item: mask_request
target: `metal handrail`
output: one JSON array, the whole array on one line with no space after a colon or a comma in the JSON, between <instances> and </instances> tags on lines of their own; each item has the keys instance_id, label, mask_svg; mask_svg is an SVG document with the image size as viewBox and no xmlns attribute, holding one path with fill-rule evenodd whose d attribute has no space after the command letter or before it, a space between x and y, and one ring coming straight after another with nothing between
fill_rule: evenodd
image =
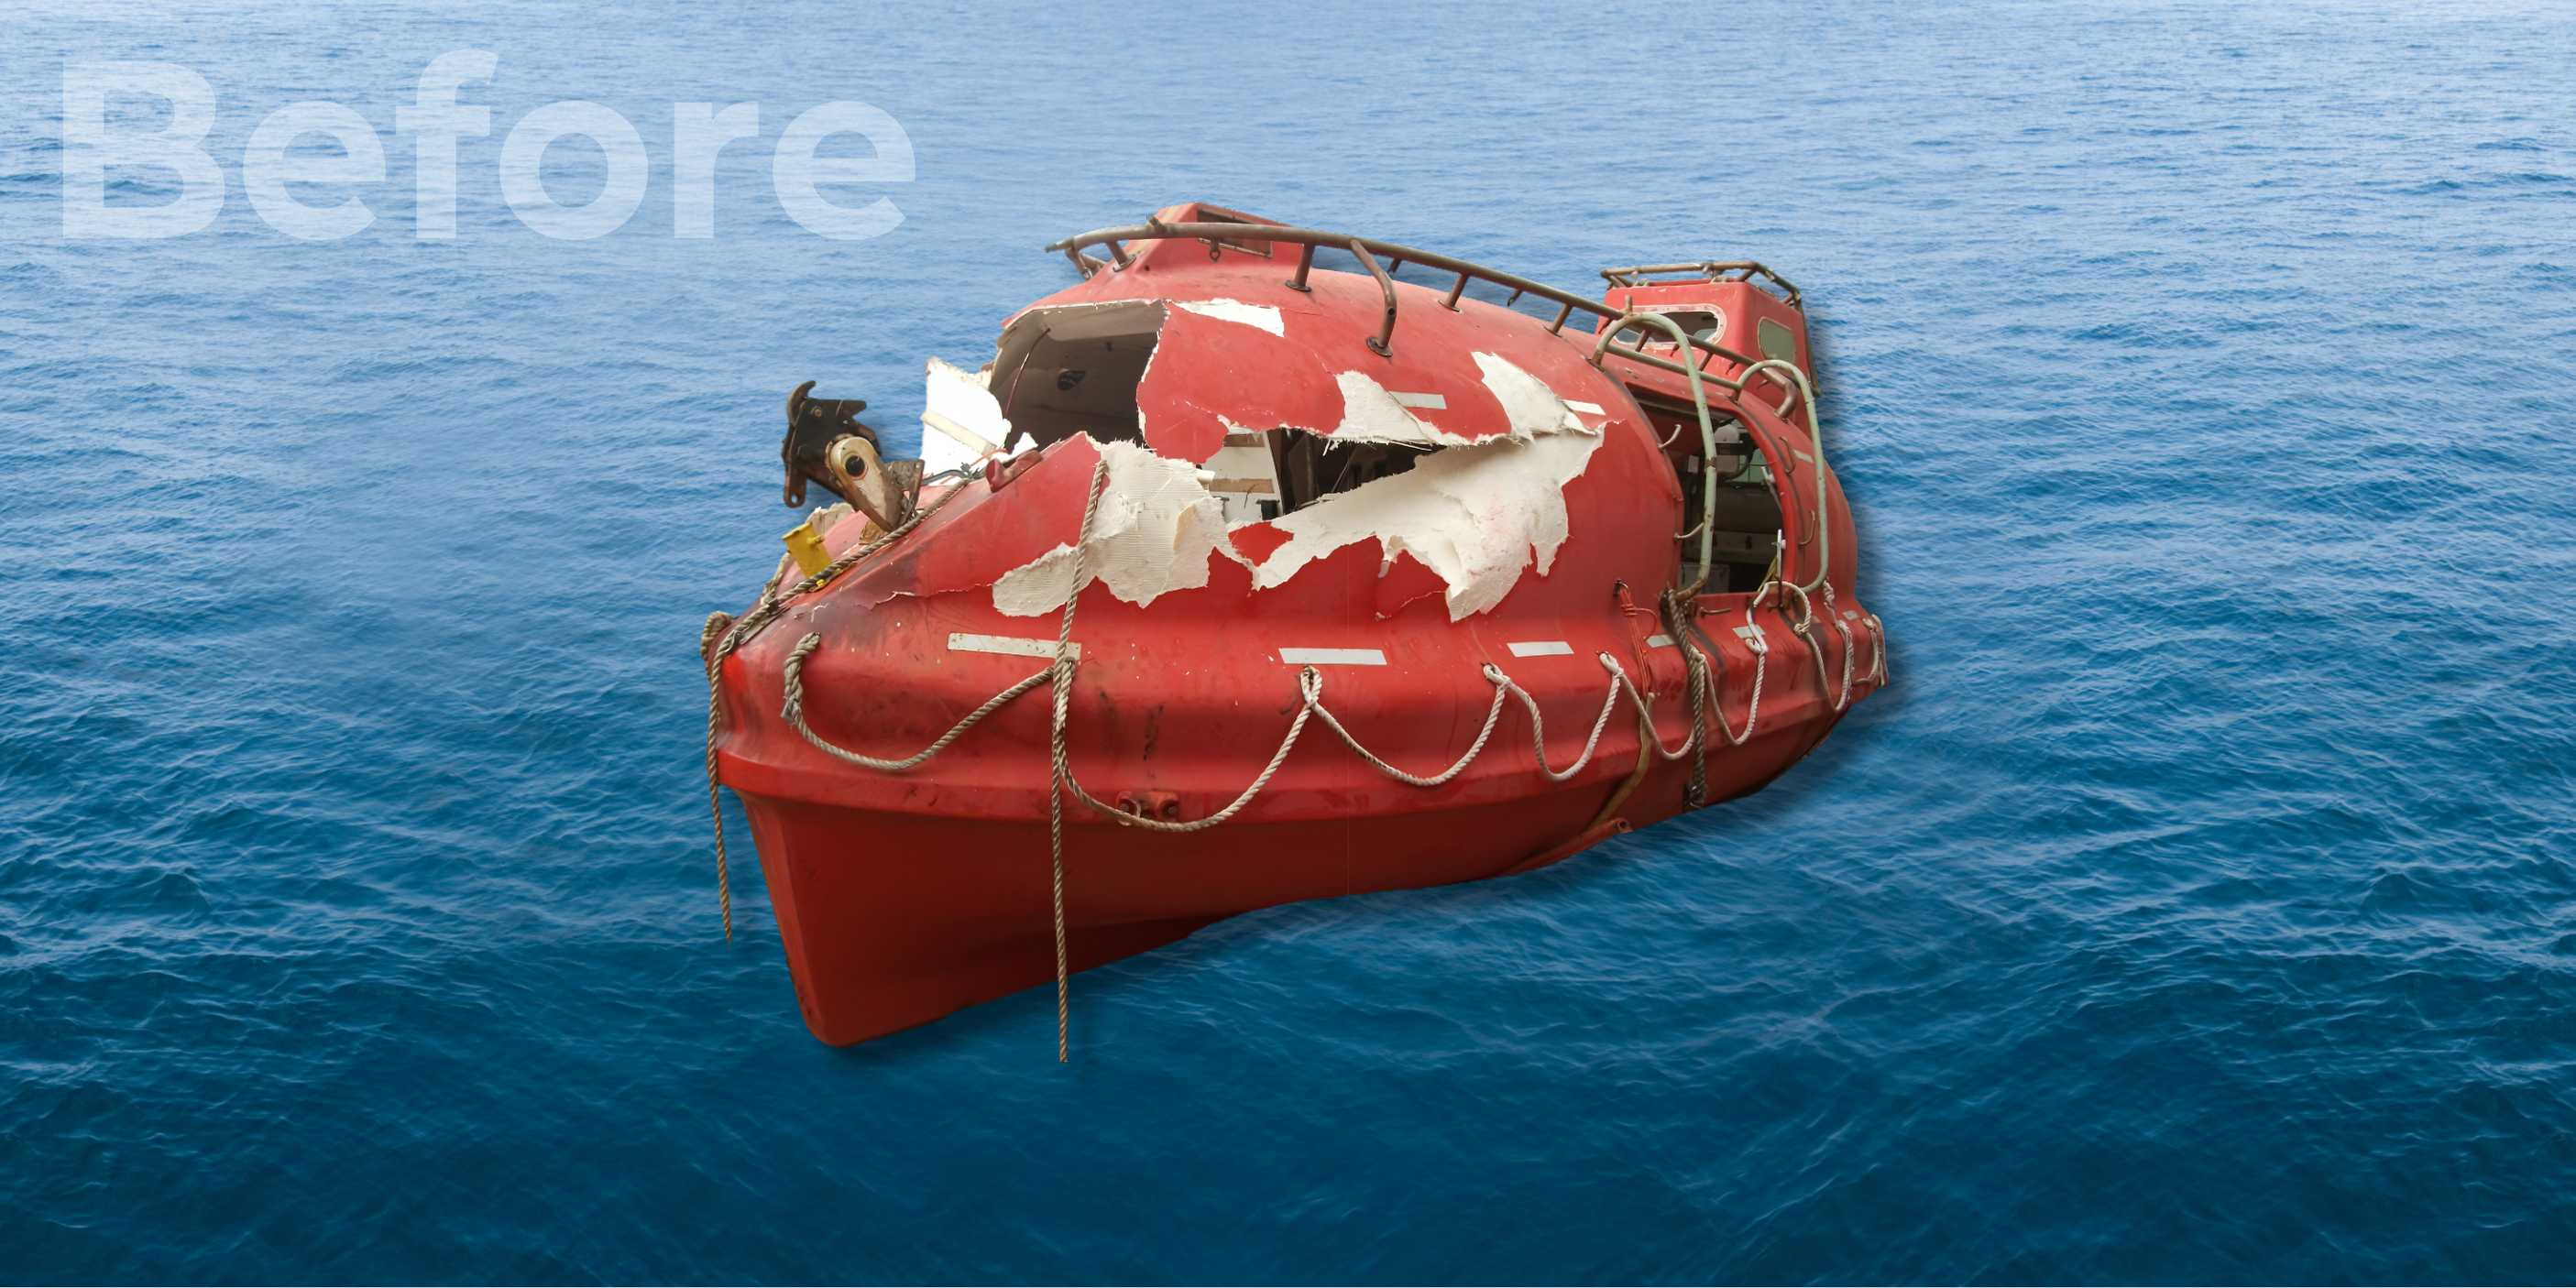
<instances>
[{"instance_id":1,"label":"metal handrail","mask_svg":"<svg viewBox=\"0 0 2576 1288\"><path fill-rule=\"evenodd\" d=\"M1379 334L1367 341L1371 350L1382 357L1393 357L1391 343L1398 315L1398 302L1392 277L1362 245L1355 239L1349 243L1349 248L1365 267L1382 290L1384 306L1383 322Z\"/></svg>"},{"instance_id":2,"label":"metal handrail","mask_svg":"<svg viewBox=\"0 0 2576 1288\"><path fill-rule=\"evenodd\" d=\"M1813 591L1825 578L1830 568L1830 515L1827 506L1826 458L1821 429L1821 418L1816 412L1812 387L1805 375L1794 363L1777 359L1765 359L1742 373L1747 380L1760 369L1776 367L1787 371L1795 382L1795 389L1808 413L1808 434L1814 457L1817 566L1814 576L1794 587L1803 593Z\"/></svg>"},{"instance_id":3,"label":"metal handrail","mask_svg":"<svg viewBox=\"0 0 2576 1288\"><path fill-rule=\"evenodd\" d=\"M1757 274L1775 284L1785 293L1778 298L1793 308L1802 308L1800 291L1794 285L1758 261L1703 261L1693 263L1637 266L1601 270L1601 276L1615 287L1636 287L1660 284L1644 280L1645 274L1696 273L1711 281L1749 281ZM1730 271L1738 273L1732 280L1723 276Z\"/></svg>"},{"instance_id":4,"label":"metal handrail","mask_svg":"<svg viewBox=\"0 0 2576 1288\"><path fill-rule=\"evenodd\" d=\"M1708 409L1702 374L1694 367L1689 374L1693 400L1703 441L1703 517L1697 529L1701 540L1697 579L1679 593L1684 600L1695 598L1705 585L1711 572L1713 548L1713 524L1717 493L1716 458L1713 428ZM1642 314L1631 310L1603 328L1592 359L1597 366L1602 352L1610 346L1610 338L1626 326L1653 324L1669 332L1679 341L1688 339L1681 326L1662 314ZM1684 532L1675 539L1688 536Z\"/></svg>"},{"instance_id":5,"label":"metal handrail","mask_svg":"<svg viewBox=\"0 0 2576 1288\"><path fill-rule=\"evenodd\" d=\"M1453 257L1331 231L1235 223L1166 223L1156 220L1144 225L1095 230L1046 245L1045 253L1066 253L1085 269L1086 278L1103 266L1122 271L1133 258L1122 243L1133 240L1207 239L1219 236L1302 245L1297 277L1283 284L1303 291L1316 245L1363 250L1398 261L1446 270L1511 288L1515 300L1524 293L1561 304L1558 315L1546 328L1557 335L1572 312L1578 309L1608 320L1623 316L1623 310L1526 278ZM1697 365L1704 370L1709 358L1722 358L1739 367L1757 363L1752 356L1687 335L1684 343L1707 354ZM1610 349L1626 359L1688 377L1693 373L1692 365L1650 355L1625 346L1611 345ZM1080 253L1085 246L1107 245L1118 263L1107 266ZM1735 390L1740 382L1712 375L1706 378Z\"/></svg>"}]
</instances>

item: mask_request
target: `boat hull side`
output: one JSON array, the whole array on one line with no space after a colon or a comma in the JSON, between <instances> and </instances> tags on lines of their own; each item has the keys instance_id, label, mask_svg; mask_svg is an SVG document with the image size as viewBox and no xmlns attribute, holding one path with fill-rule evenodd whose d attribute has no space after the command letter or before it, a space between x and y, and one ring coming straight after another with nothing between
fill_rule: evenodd
<instances>
[{"instance_id":1,"label":"boat hull side","mask_svg":"<svg viewBox=\"0 0 2576 1288\"><path fill-rule=\"evenodd\" d=\"M962 1008L1047 982L1055 977L1051 857L1046 826L865 810L742 793L808 1028L825 1043L844 1046L933 1021ZM1176 836L1120 826L1076 807L1065 826L1068 965L1074 972L1166 945L1216 920L1262 907L1360 892L1450 884L1498 875L1531 856L1530 837L1567 838L1582 832L1603 802L1595 786L1495 805L1405 815L1242 823Z\"/></svg>"}]
</instances>

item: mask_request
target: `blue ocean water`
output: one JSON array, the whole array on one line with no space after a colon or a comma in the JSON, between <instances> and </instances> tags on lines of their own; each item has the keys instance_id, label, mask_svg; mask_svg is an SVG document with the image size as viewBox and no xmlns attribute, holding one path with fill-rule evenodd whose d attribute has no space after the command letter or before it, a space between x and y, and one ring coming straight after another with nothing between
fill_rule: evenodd
<instances>
[{"instance_id":1,"label":"blue ocean water","mask_svg":"<svg viewBox=\"0 0 2576 1288\"><path fill-rule=\"evenodd\" d=\"M2493 3L1203 6L24 3L0 17L0 1279L4 1281L2566 1282L2576 1265L2576 918L2567 632L2576 446L2576 25L2560 5ZM1072 1065L1057 1066L1045 989L847 1051L806 1035L747 847L737 850L738 941L720 939L700 769L699 621L742 604L777 558L780 400L803 379L912 423L922 357L977 362L1006 312L1071 280L1040 244L1190 198L1444 250L1572 286L1608 264L1758 256L1809 292L1830 437L1863 529L1865 595L1894 633L1896 681L1773 788L1521 878L1276 908L1075 979ZM179 64L211 85L229 201L205 230L155 241L62 235L63 68L120 59ZM639 213L596 241L541 237L503 204L494 165L512 123L556 100L594 100L635 123L655 167ZM237 162L266 113L312 99L346 103L385 137L375 225L339 242L289 239L253 213ZM772 196L768 151L798 112L847 98L883 107L917 150L895 232L851 243L807 233ZM393 116L432 57L491 50L491 136L462 140L456 239L412 237L413 148ZM760 101L763 135L722 155L714 238L672 237L671 106ZM574 141L546 154L555 200L575 205L608 183L599 152ZM129 171L111 202L171 200L166 173Z\"/></svg>"}]
</instances>

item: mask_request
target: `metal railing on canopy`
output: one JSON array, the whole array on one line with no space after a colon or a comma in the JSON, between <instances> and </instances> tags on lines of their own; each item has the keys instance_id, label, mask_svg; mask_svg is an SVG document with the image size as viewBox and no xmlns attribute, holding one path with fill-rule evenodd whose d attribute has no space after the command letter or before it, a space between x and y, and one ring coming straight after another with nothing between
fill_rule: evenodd
<instances>
[{"instance_id":1,"label":"metal railing on canopy","mask_svg":"<svg viewBox=\"0 0 2576 1288\"><path fill-rule=\"evenodd\" d=\"M1454 311L1469 280L1481 280L1511 289L1506 308L1526 295L1558 303L1559 310L1546 329L1558 334L1571 315L1579 310L1606 320L1622 319L1627 311L1529 279L1448 256L1386 242L1334 232L1236 222L1165 222L1150 219L1145 225L1095 230L1051 244L1044 251L1065 254L1086 277L1103 270L1122 271L1134 257L1124 244L1129 241L1202 240L1214 248L1256 240L1302 247L1294 277L1283 284L1305 291L1318 245L1348 250L1379 280L1386 303L1387 317L1370 347L1383 353L1391 350L1397 306L1391 274L1376 259L1383 255L1397 266L1417 264L1457 275L1441 306ZM1688 346L1702 353L1695 366L1699 377L1741 393L1743 383L1708 370L1710 361L1721 358L1739 369L1756 365L1759 359L1700 337L1685 336ZM1693 366L1614 342L1607 349L1626 359L1678 375L1693 375ZM1107 246L1115 262L1097 260L1081 252L1091 246Z\"/></svg>"},{"instance_id":2,"label":"metal railing on canopy","mask_svg":"<svg viewBox=\"0 0 2576 1288\"><path fill-rule=\"evenodd\" d=\"M1766 266L1756 261L1700 261L1689 263L1637 266L1601 270L1601 276L1614 287L1640 287L1673 284L1651 280L1661 275L1690 274L1692 279L1716 282L1751 282L1757 277L1767 280L1779 289L1774 294L1784 303L1794 308L1803 308L1798 288Z\"/></svg>"}]
</instances>

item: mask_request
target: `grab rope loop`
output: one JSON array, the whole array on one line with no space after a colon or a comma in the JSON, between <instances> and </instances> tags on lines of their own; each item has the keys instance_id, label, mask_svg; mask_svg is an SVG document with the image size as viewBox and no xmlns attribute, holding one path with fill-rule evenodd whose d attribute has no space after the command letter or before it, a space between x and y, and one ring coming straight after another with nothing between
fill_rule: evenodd
<instances>
[{"instance_id":1,"label":"grab rope loop","mask_svg":"<svg viewBox=\"0 0 2576 1288\"><path fill-rule=\"evenodd\" d=\"M820 634L807 633L785 662L783 674L785 697L781 714L808 743L841 760L884 772L900 772L926 762L995 710L1052 678L1052 667L1037 672L992 697L923 750L903 760L882 760L844 749L821 738L807 724L803 710L804 697L802 668L807 658L823 642Z\"/></svg>"},{"instance_id":2,"label":"grab rope loop","mask_svg":"<svg viewBox=\"0 0 2576 1288\"><path fill-rule=\"evenodd\" d=\"M1847 710L1850 703L1856 642L1838 607L1833 588L1829 580L1821 584L1827 610L1827 618L1841 635L1843 641L1841 681L1839 695L1832 708L1837 713Z\"/></svg>"},{"instance_id":3,"label":"grab rope loop","mask_svg":"<svg viewBox=\"0 0 2576 1288\"><path fill-rule=\"evenodd\" d=\"M1304 667L1300 680L1301 694L1308 710L1321 719L1365 762L1389 776L1416 787L1431 788L1443 785L1459 774L1480 753L1495 730L1502 712L1506 691L1502 683L1495 683L1493 699L1479 733L1470 748L1446 769L1433 776L1418 776L1397 768L1363 746L1320 702L1321 678L1312 666ZM1487 678L1491 683L1499 673L1489 666Z\"/></svg>"},{"instance_id":4,"label":"grab rope loop","mask_svg":"<svg viewBox=\"0 0 2576 1288\"><path fill-rule=\"evenodd\" d=\"M1790 628L1807 646L1816 663L1819 688L1826 686L1827 665L1823 649L1814 629L1817 617L1808 589L1795 583L1773 583L1781 587L1783 601L1790 592L1797 595L1801 616L1791 621ZM1828 700L1829 709L1839 714L1849 707L1854 643L1850 630L1834 610L1835 599L1829 581L1821 584L1828 608L1827 619L1839 632L1844 642L1842 655L1843 671L1839 696Z\"/></svg>"},{"instance_id":5,"label":"grab rope loop","mask_svg":"<svg viewBox=\"0 0 2576 1288\"><path fill-rule=\"evenodd\" d=\"M1483 667L1486 678L1519 698L1531 717L1534 755L1539 771L1551 781L1562 782L1571 779L1589 763L1616 704L1624 675L1606 653L1598 657L1614 677L1580 757L1562 772L1548 766L1544 742L1543 718L1536 700L1490 662Z\"/></svg>"},{"instance_id":6,"label":"grab rope loop","mask_svg":"<svg viewBox=\"0 0 2576 1288\"><path fill-rule=\"evenodd\" d=\"M1599 656L1609 666L1621 686L1638 709L1643 720L1642 726L1660 760L1667 762L1677 761L1697 748L1705 730L1695 720L1681 747L1668 749L1663 746L1660 732L1654 729L1651 720L1651 708L1652 696L1641 693L1626 674L1611 661L1607 653Z\"/></svg>"},{"instance_id":7,"label":"grab rope loop","mask_svg":"<svg viewBox=\"0 0 2576 1288\"><path fill-rule=\"evenodd\" d=\"M1769 647L1766 635L1752 616L1752 602L1749 598L1744 608L1745 624L1737 631L1756 658L1756 670L1748 704L1747 721L1741 735L1730 726L1724 713L1722 693L1713 698L1710 705L1718 730L1731 746L1742 746L1753 737L1758 726L1759 706L1765 685ZM1700 655L1697 663L1704 668L1713 662L1723 671L1723 655L1694 620L1685 620L1680 634L1691 643L1691 653Z\"/></svg>"}]
</instances>

